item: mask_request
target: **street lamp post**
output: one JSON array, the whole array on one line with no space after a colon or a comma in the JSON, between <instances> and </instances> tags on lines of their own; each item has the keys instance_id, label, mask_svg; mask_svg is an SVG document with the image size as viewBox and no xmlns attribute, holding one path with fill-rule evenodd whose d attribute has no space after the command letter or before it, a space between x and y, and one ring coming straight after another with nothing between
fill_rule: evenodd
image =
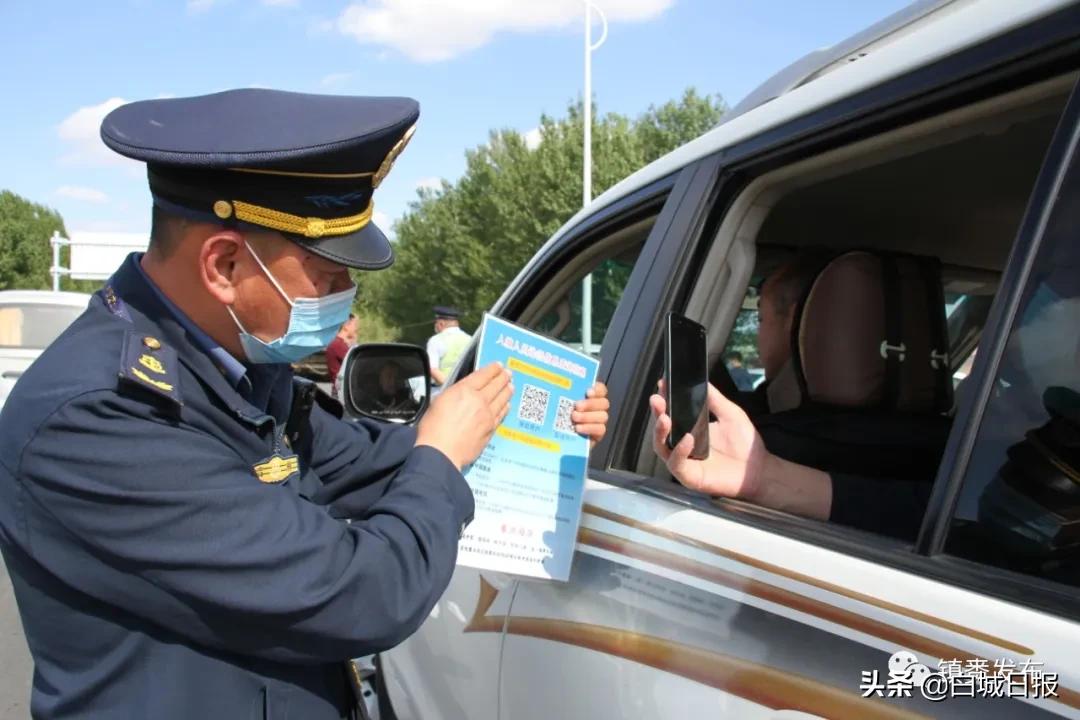
<instances>
[{"instance_id":1,"label":"street lamp post","mask_svg":"<svg viewBox=\"0 0 1080 720\"><path fill-rule=\"evenodd\" d=\"M592 201L592 184L591 180L592 164L592 106L591 55L607 40L608 26L604 12L590 0L584 0L585 5L584 22L584 72L583 125L584 133L583 156L583 193L582 200L583 208ZM587 353L591 352L592 338L591 334L592 312L592 277L590 272L582 281L582 350ZM594 10L599 15L602 25L602 33L600 38L594 45L592 41L592 14Z\"/></svg>"}]
</instances>

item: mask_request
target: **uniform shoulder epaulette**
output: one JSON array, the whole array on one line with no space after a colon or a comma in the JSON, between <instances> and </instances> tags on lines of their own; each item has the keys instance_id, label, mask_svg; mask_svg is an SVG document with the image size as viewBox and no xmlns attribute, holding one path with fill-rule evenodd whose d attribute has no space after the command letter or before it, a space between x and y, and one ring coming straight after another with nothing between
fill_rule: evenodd
<instances>
[{"instance_id":1,"label":"uniform shoulder epaulette","mask_svg":"<svg viewBox=\"0 0 1080 720\"><path fill-rule=\"evenodd\" d=\"M161 342L158 338L132 329L126 332L121 355L121 365L119 375L122 385L143 389L169 400L178 406L182 404L179 388L178 356L176 350Z\"/></svg>"}]
</instances>

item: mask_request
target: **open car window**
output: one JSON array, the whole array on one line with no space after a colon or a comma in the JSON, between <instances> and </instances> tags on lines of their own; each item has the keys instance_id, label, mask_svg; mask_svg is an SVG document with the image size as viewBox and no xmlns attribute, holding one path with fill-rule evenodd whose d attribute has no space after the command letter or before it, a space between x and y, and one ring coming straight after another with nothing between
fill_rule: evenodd
<instances>
[{"instance_id":1,"label":"open car window","mask_svg":"<svg viewBox=\"0 0 1080 720\"><path fill-rule=\"evenodd\" d=\"M708 327L711 379L724 392L758 396L741 405L754 422L770 453L828 474L857 511L842 513L834 501L832 523L914 545L952 427L954 391L969 371L1028 202L1073 82L1065 78L1034 91L988 101L979 110L965 109L964 126L945 114L904 129L893 145L882 135L770 171L749 181L727 207L690 276L674 283L688 289L673 308ZM776 270L811 255L832 257L859 252L882 262L882 269L833 284L811 321L791 327L784 339L792 353L786 386L761 378L762 281ZM652 450L651 421L644 424L632 469L663 491L675 482ZM749 506L746 500L721 500L712 505L719 512ZM924 376L917 383L896 379L912 374ZM779 516L790 514L770 506L762 509ZM650 355L650 367L660 367L660 360ZM903 508L903 522L892 520Z\"/></svg>"},{"instance_id":2,"label":"open car window","mask_svg":"<svg viewBox=\"0 0 1080 720\"><path fill-rule=\"evenodd\" d=\"M984 564L1072 586L1080 586L1080 252L1074 234L1080 178L1074 178L1058 199L1065 207L1050 228L1024 293L1021 308L1009 335L963 483L945 549L951 554Z\"/></svg>"}]
</instances>

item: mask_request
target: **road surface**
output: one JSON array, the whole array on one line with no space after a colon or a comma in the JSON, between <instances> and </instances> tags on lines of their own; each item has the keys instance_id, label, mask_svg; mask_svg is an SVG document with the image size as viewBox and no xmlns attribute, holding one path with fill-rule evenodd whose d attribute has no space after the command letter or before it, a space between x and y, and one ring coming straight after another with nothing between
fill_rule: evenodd
<instances>
[{"instance_id":1,"label":"road surface","mask_svg":"<svg viewBox=\"0 0 1080 720\"><path fill-rule=\"evenodd\" d=\"M29 717L29 691L32 672L32 665L24 637L11 585L4 564L0 562L0 669L0 720L23 720Z\"/></svg>"}]
</instances>

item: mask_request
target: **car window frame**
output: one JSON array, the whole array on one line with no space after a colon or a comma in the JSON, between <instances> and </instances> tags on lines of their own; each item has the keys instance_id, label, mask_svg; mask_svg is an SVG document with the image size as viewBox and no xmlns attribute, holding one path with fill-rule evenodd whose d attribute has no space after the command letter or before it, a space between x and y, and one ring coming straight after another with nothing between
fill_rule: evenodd
<instances>
[{"instance_id":1,"label":"car window frame","mask_svg":"<svg viewBox=\"0 0 1080 720\"><path fill-rule=\"evenodd\" d=\"M677 170L583 218L579 223L560 235L554 243L541 249L515 279L489 312L515 323L535 294L541 291L569 264L598 240L649 215L656 214L656 219L646 239L623 292L623 297L634 299L630 304L620 301L604 335L599 357L600 362L597 379L611 385L611 369L645 282L660 251L664 225L676 215L673 209L688 189L684 170ZM455 382L474 366L479 339L477 334L459 362L448 384ZM589 468L602 466L610 443L610 434L590 452ZM615 392L610 392L609 428L616 424L622 405Z\"/></svg>"},{"instance_id":2,"label":"car window frame","mask_svg":"<svg viewBox=\"0 0 1080 720\"><path fill-rule=\"evenodd\" d=\"M623 342L615 359L616 375L634 380L619 383L627 401L640 409L611 420L606 461L591 477L820 547L915 574L933 577L955 586L1073 618L1080 617L1076 609L1063 607L1059 593L1042 582L992 568L933 552L921 533L914 544L859 530L811 520L733 500L705 498L674 483L663 487L656 479L613 466L611 459L633 462L644 436L641 419L648 376L659 355L659 320L667 311L678 311L697 280L696 276L675 277L708 250L720 220L749 180L795 161L1050 78L1080 69L1080 8L1073 6L739 142L697 162L698 172L707 166L714 177L712 185L701 189L699 198L683 201L696 203L694 220L685 224L688 235L667 238L668 260L653 267L649 293L659 301L638 307L650 317L649 332L636 332L635 342ZM935 481L935 493L943 492L954 482L950 476L959 457L947 449ZM943 514L944 502L932 499L924 518L924 531L952 518ZM1012 266L1025 260L1023 244L1016 241L999 288L1003 288ZM998 359L1001 347L989 347L976 358L976 368ZM988 393L988 377L972 370L980 396ZM983 333L999 332L994 304ZM958 412L956 423L973 419L971 400ZM960 435L954 428L948 442L957 442ZM700 217L703 198L708 201L704 218ZM1034 187L1028 203L1036 197Z\"/></svg>"},{"instance_id":3,"label":"car window frame","mask_svg":"<svg viewBox=\"0 0 1080 720\"><path fill-rule=\"evenodd\" d=\"M969 584L983 592L1030 605L1034 602L1042 609L1080 620L1080 604L1075 601L1079 588L946 554L945 545L983 423L1007 344L1018 321L1033 273L1045 245L1049 223L1058 208L1061 187L1070 173L1080 173L1080 83L1075 85L1045 159L991 309L971 374L974 389L970 400L954 422L916 546L924 554L950 567L955 574L964 576Z\"/></svg>"}]
</instances>

